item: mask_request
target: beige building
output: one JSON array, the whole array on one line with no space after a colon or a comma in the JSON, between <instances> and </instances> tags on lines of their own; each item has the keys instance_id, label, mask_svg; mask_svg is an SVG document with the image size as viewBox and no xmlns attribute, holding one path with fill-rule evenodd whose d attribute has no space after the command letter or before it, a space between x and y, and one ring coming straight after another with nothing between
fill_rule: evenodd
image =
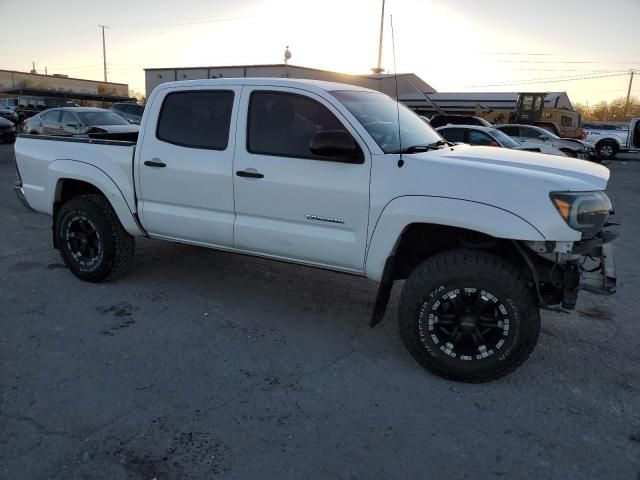
<instances>
[{"instance_id":1,"label":"beige building","mask_svg":"<svg viewBox=\"0 0 640 480\"><path fill-rule=\"evenodd\" d=\"M72 94L79 94L84 97L98 95L104 96L125 97L129 97L129 86L125 83L102 82L69 77L64 75L43 75L36 73L19 72L12 70L0 70L0 97L12 96L21 89L24 90L39 90L55 92L66 93L68 98L74 98ZM42 92L41 95L46 95L46 92Z\"/></svg>"},{"instance_id":2,"label":"beige building","mask_svg":"<svg viewBox=\"0 0 640 480\"><path fill-rule=\"evenodd\" d=\"M155 68L145 69L145 80L146 96L148 97L154 88L162 83L179 80L189 80L213 78L262 77L272 77L310 79L343 83L361 86L383 92L395 98L396 89L395 76L382 74L364 75L352 75L317 69L283 64L275 64L271 65L231 66L221 66L178 68ZM399 95L414 93L418 91L429 93L436 92L433 88L415 74L397 74L398 89Z\"/></svg>"}]
</instances>

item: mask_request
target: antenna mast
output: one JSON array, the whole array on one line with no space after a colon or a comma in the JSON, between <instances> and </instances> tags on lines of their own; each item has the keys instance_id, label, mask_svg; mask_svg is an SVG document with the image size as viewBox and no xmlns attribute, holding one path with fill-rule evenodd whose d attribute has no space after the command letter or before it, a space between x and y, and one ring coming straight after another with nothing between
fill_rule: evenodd
<instances>
[{"instance_id":1,"label":"antenna mast","mask_svg":"<svg viewBox=\"0 0 640 480\"><path fill-rule=\"evenodd\" d=\"M384 22L385 0L382 0L382 8L380 26L379 46L378 53L378 58L377 67L372 68L372 73L379 74L385 71L381 66L382 54L383 42Z\"/></svg>"}]
</instances>

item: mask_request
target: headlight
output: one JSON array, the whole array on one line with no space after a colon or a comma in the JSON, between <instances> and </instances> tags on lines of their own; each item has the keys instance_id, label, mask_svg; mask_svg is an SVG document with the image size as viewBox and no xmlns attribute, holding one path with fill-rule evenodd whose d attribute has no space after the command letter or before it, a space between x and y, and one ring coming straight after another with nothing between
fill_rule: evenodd
<instances>
[{"instance_id":1,"label":"headlight","mask_svg":"<svg viewBox=\"0 0 640 480\"><path fill-rule=\"evenodd\" d=\"M595 191L593 192L551 192L550 197L557 210L568 225L572 228L583 233L583 238L591 238L602 229L612 209L612 203L604 191Z\"/></svg>"}]
</instances>

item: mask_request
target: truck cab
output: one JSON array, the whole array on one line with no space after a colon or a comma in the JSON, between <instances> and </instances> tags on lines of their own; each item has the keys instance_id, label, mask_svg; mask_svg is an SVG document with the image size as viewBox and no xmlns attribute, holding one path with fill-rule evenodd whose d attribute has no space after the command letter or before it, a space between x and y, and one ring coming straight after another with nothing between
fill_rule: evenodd
<instances>
[{"instance_id":1,"label":"truck cab","mask_svg":"<svg viewBox=\"0 0 640 480\"><path fill-rule=\"evenodd\" d=\"M52 216L53 243L72 273L84 281L101 282L124 274L132 262L136 238L144 236L300 264L368 278L379 285L371 320L372 327L383 319L394 281L405 280L400 306L400 334L410 353L422 367L446 378L470 382L490 381L512 372L532 353L540 327L540 309L574 309L580 289L612 295L616 284L611 242L617 235L606 227L613 206L605 192L610 171L598 164L528 152L450 144L414 113L384 94L359 87L310 80L245 78L186 81L161 84L150 94L136 142L91 138L20 135L16 143L17 194L26 206Z\"/></svg>"}]
</instances>

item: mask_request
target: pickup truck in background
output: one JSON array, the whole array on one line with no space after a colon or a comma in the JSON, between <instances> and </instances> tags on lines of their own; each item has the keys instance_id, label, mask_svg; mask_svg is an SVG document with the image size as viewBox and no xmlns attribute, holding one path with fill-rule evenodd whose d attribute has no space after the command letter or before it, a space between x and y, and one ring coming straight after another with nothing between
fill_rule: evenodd
<instances>
[{"instance_id":1,"label":"pickup truck in background","mask_svg":"<svg viewBox=\"0 0 640 480\"><path fill-rule=\"evenodd\" d=\"M585 122L583 128L586 135L585 139L589 142L595 145L598 154L600 158L607 160L613 159L620 152L635 152L640 151L640 118L634 118L626 125L601 124L594 122Z\"/></svg>"},{"instance_id":2,"label":"pickup truck in background","mask_svg":"<svg viewBox=\"0 0 640 480\"><path fill-rule=\"evenodd\" d=\"M400 334L408 350L423 367L443 377L471 383L493 380L515 370L533 351L540 329L540 309L572 309L580 289L611 295L616 283L611 242L617 234L608 230L612 205L605 191L610 172L603 166L574 159L506 149L449 144L418 116L384 94L358 87L310 80L242 78L186 81L160 84L150 95L136 142L86 138L20 135L15 148L18 179L14 189L25 206L53 216L53 243L69 268L79 279L97 283L124 273L132 263L136 237L145 236L280 260L362 276L379 283L371 320L372 327L383 318L394 280L405 280L400 301Z\"/></svg>"}]
</instances>

